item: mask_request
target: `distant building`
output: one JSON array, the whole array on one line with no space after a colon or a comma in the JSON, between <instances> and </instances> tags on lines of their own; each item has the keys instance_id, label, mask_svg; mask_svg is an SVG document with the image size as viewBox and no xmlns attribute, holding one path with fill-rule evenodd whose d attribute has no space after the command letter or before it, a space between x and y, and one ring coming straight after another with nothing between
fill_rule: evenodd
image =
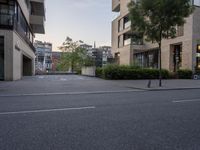
<instances>
[{"instance_id":1,"label":"distant building","mask_svg":"<svg viewBox=\"0 0 200 150\"><path fill-rule=\"evenodd\" d=\"M35 59L35 49L33 46L33 41L36 33L44 34L45 32L44 26L45 16L45 7L44 0L0 0L0 80L18 80L22 78L22 76L30 76L35 74L35 65L34 67Z\"/></svg>"},{"instance_id":2,"label":"distant building","mask_svg":"<svg viewBox=\"0 0 200 150\"><path fill-rule=\"evenodd\" d=\"M62 52L52 52L52 71L57 71L57 66L61 59L61 56Z\"/></svg>"},{"instance_id":3,"label":"distant building","mask_svg":"<svg viewBox=\"0 0 200 150\"><path fill-rule=\"evenodd\" d=\"M113 57L111 51L111 47L107 46L103 46L98 48L94 48L92 49L93 53L93 58L95 59L95 63L96 67L101 67L106 65L110 63L112 63Z\"/></svg>"},{"instance_id":4,"label":"distant building","mask_svg":"<svg viewBox=\"0 0 200 150\"><path fill-rule=\"evenodd\" d=\"M47 42L37 41L35 41L34 45L36 49L36 59L35 61L36 73L39 72L47 72L52 70L52 44Z\"/></svg>"},{"instance_id":5,"label":"distant building","mask_svg":"<svg viewBox=\"0 0 200 150\"><path fill-rule=\"evenodd\" d=\"M93 53L93 49L92 45L85 44L81 44L80 47L86 49L87 51L87 55L92 57Z\"/></svg>"},{"instance_id":6,"label":"distant building","mask_svg":"<svg viewBox=\"0 0 200 150\"><path fill-rule=\"evenodd\" d=\"M113 59L112 52L112 48L109 46L103 46L98 49L102 50L102 66L104 66L108 64L108 63L112 63Z\"/></svg>"}]
</instances>

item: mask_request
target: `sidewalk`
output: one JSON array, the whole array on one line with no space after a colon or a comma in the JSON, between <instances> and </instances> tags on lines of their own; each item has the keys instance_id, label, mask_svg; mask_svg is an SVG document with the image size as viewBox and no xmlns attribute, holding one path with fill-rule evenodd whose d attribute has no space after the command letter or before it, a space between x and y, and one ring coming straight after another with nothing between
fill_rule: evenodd
<instances>
[{"instance_id":1,"label":"sidewalk","mask_svg":"<svg viewBox=\"0 0 200 150\"><path fill-rule=\"evenodd\" d=\"M171 90L194 89L200 89L200 80L163 80L163 86L159 87L159 80L151 80L151 88L147 87L149 80L105 80L97 78L74 75L54 75L50 76L46 75L43 76L26 77L22 80L11 82L0 82L0 96L5 95L16 95L39 94L43 95L48 94L57 94L68 93L72 94L81 93L110 93L140 91L150 91Z\"/></svg>"},{"instance_id":2,"label":"sidewalk","mask_svg":"<svg viewBox=\"0 0 200 150\"><path fill-rule=\"evenodd\" d=\"M149 80L120 80L116 81L112 81L119 84L124 87L136 89L151 90L173 90L190 89L200 89L200 80L162 80L162 87L159 87L159 80L151 80L151 86L152 87L148 88L148 84Z\"/></svg>"}]
</instances>

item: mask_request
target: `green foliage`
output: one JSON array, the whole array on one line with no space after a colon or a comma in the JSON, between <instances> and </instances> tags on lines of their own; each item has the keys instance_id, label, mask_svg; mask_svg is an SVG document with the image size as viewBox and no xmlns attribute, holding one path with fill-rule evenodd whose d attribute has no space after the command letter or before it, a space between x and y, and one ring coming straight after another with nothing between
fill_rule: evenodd
<instances>
[{"instance_id":1,"label":"green foliage","mask_svg":"<svg viewBox=\"0 0 200 150\"><path fill-rule=\"evenodd\" d=\"M159 70L157 69L142 69L138 67L130 66L123 66L113 65L109 65L102 68L97 68L96 72L96 76L101 78L115 80L119 80L124 79L122 80L136 79L134 80L141 79L158 79L159 77ZM162 75L164 79L168 79L169 77L169 72L166 70L162 70Z\"/></svg>"},{"instance_id":2,"label":"green foliage","mask_svg":"<svg viewBox=\"0 0 200 150\"><path fill-rule=\"evenodd\" d=\"M176 34L176 26L182 26L185 22L185 18L189 16L193 11L193 8L191 4L191 0L141 0L137 2L132 1L129 3L130 19L132 23L132 27L133 33L145 36L147 40L156 41L154 42L161 43L162 39L165 38L174 38Z\"/></svg>"},{"instance_id":3,"label":"green foliage","mask_svg":"<svg viewBox=\"0 0 200 150\"><path fill-rule=\"evenodd\" d=\"M86 56L83 62L84 62L83 65L86 66L95 66L95 62L94 58L90 57L91 56Z\"/></svg>"},{"instance_id":4,"label":"green foliage","mask_svg":"<svg viewBox=\"0 0 200 150\"><path fill-rule=\"evenodd\" d=\"M61 49L63 53L62 54L60 62L58 65L58 69L62 71L65 71L71 69L73 73L75 70L76 72L80 70L82 66L92 66L94 64L92 59L88 56L87 55L87 50L83 48L80 47L79 44L80 41L73 42L73 40L72 39L68 37L61 47L59 47L60 51Z\"/></svg>"},{"instance_id":5,"label":"green foliage","mask_svg":"<svg viewBox=\"0 0 200 150\"><path fill-rule=\"evenodd\" d=\"M103 78L103 68L98 67L97 69L96 67L96 74L95 72L96 76L96 77Z\"/></svg>"},{"instance_id":6,"label":"green foliage","mask_svg":"<svg viewBox=\"0 0 200 150\"><path fill-rule=\"evenodd\" d=\"M177 73L178 78L181 79L192 79L193 72L190 70L178 70Z\"/></svg>"}]
</instances>

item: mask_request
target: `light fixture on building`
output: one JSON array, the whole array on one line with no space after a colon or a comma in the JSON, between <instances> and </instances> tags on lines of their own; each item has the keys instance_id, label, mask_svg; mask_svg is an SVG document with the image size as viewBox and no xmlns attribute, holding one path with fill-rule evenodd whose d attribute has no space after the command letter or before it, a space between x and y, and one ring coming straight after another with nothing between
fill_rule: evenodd
<instances>
[{"instance_id":1,"label":"light fixture on building","mask_svg":"<svg viewBox=\"0 0 200 150\"><path fill-rule=\"evenodd\" d=\"M200 52L200 44L198 44L197 47L197 51Z\"/></svg>"}]
</instances>

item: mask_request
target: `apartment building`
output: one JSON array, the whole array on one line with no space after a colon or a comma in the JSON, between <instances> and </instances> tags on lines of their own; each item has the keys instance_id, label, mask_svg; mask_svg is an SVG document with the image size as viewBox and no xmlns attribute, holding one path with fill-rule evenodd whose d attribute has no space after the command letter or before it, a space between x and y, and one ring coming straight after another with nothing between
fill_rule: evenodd
<instances>
[{"instance_id":1,"label":"apartment building","mask_svg":"<svg viewBox=\"0 0 200 150\"><path fill-rule=\"evenodd\" d=\"M36 50L36 57L35 61L36 63L35 62L36 73L39 72L48 72L52 70L52 43L39 41L35 41L34 44L34 46Z\"/></svg>"},{"instance_id":2,"label":"apartment building","mask_svg":"<svg viewBox=\"0 0 200 150\"><path fill-rule=\"evenodd\" d=\"M57 65L60 63L62 52L52 52L52 70L53 72L58 71L57 69Z\"/></svg>"},{"instance_id":3,"label":"apartment building","mask_svg":"<svg viewBox=\"0 0 200 150\"><path fill-rule=\"evenodd\" d=\"M35 74L35 49L33 45L34 38L36 33L44 34L45 30L44 29L45 13L45 9L44 0L0 0L0 80L18 80L25 76L30 76Z\"/></svg>"},{"instance_id":4,"label":"apartment building","mask_svg":"<svg viewBox=\"0 0 200 150\"><path fill-rule=\"evenodd\" d=\"M132 0L112 0L112 11L118 14L117 18L113 20L112 25L112 52L115 59L118 64L123 64L127 65L134 64L138 65L142 67L156 68L159 66L158 62L158 45L154 43L146 42L143 38L136 35L132 34L131 29L131 22L129 19L129 13L127 5ZM176 38L172 39L166 39L162 41L162 67L173 72L177 71L179 69L189 69L194 71L200 68L200 0L192 0L192 2L195 6L195 10L193 14L186 18L186 24L183 26L177 28L177 34Z\"/></svg>"}]
</instances>

